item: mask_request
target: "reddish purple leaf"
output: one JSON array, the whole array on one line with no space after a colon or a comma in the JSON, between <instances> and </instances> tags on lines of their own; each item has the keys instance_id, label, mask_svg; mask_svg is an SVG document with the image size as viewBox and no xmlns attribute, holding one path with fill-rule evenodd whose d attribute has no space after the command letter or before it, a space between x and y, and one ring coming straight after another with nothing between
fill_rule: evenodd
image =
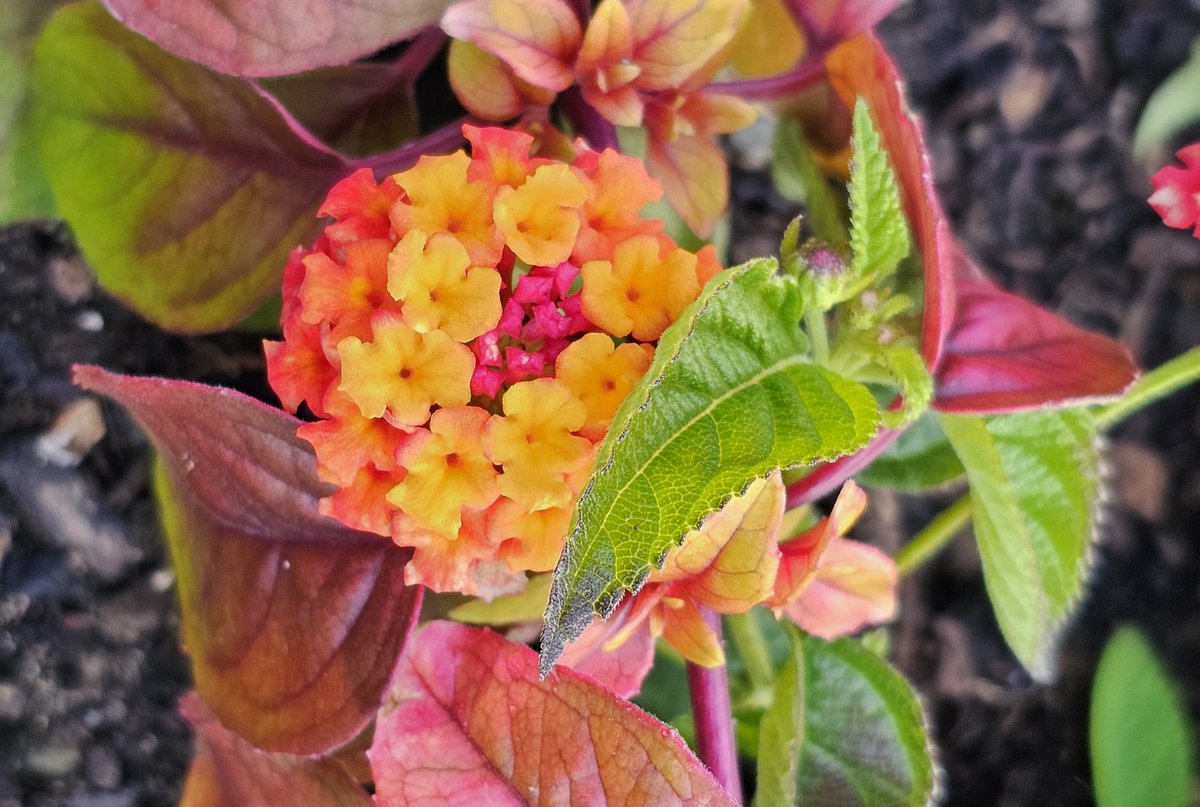
<instances>
[{"instance_id":1,"label":"reddish purple leaf","mask_svg":"<svg viewBox=\"0 0 1200 807\"><path fill-rule=\"evenodd\" d=\"M124 404L149 434L161 458L157 479L164 524L178 576L185 646L192 658L196 690L224 725L262 749L299 754L322 754L352 738L371 718L419 609L420 590L403 586L403 570L410 553L375 535L354 531L318 514L317 501L328 489L317 480L311 448L295 436L298 420L236 392L187 382L119 376L95 367L77 367L75 382Z\"/></svg>"},{"instance_id":2,"label":"reddish purple leaf","mask_svg":"<svg viewBox=\"0 0 1200 807\"><path fill-rule=\"evenodd\" d=\"M897 176L905 212L913 232L914 243L924 263L924 315L921 350L928 366L934 369L939 362L954 306L954 291L948 255L952 238L933 186L931 168L920 125L911 114L902 95L899 74L880 44L873 36L864 34L839 45L827 58L829 79L849 109L853 109L856 97L863 97L867 102Z\"/></svg>"},{"instance_id":3,"label":"reddish purple leaf","mask_svg":"<svg viewBox=\"0 0 1200 807\"><path fill-rule=\"evenodd\" d=\"M937 374L937 389L934 405L941 412L987 414L1058 405L1095 402L1121 392L1136 378L1136 370L1128 350L1118 342L1077 327L1054 314L980 279L957 280L957 306L944 357Z\"/></svg>"},{"instance_id":4,"label":"reddish purple leaf","mask_svg":"<svg viewBox=\"0 0 1200 807\"><path fill-rule=\"evenodd\" d=\"M446 0L195 0L103 0L113 15L132 29L170 51L223 73L245 76L279 76L325 66L345 64L408 37L435 23L446 6Z\"/></svg>"},{"instance_id":5,"label":"reddish purple leaf","mask_svg":"<svg viewBox=\"0 0 1200 807\"><path fill-rule=\"evenodd\" d=\"M181 796L180 807L225 807L230 804L248 807L294 804L310 807L371 807L373 801L344 766L333 758L307 758L261 751L221 726L195 694L191 693L180 703L180 710L198 734L197 747Z\"/></svg>"},{"instance_id":6,"label":"reddish purple leaf","mask_svg":"<svg viewBox=\"0 0 1200 807\"><path fill-rule=\"evenodd\" d=\"M584 677L561 667L539 682L537 655L526 646L515 644L490 631L435 621L415 634L399 664L386 704L380 712L371 756L378 805L472 805L575 804L723 805L736 804L672 729Z\"/></svg>"},{"instance_id":7,"label":"reddish purple leaf","mask_svg":"<svg viewBox=\"0 0 1200 807\"><path fill-rule=\"evenodd\" d=\"M899 4L899 0L786 0L796 19L802 22L811 38L817 43L833 43L872 28Z\"/></svg>"},{"instance_id":8,"label":"reddish purple leaf","mask_svg":"<svg viewBox=\"0 0 1200 807\"><path fill-rule=\"evenodd\" d=\"M1126 348L1109 338L1083 330L1052 313L996 288L966 256L953 238L937 200L920 126L911 114L902 96L899 73L875 37L865 33L837 47L828 58L829 79L850 108L857 95L866 98L896 171L905 208L925 270L925 307L921 349L927 365L934 371L937 387L935 406L942 411L990 413L1095 400L1121 394L1138 372Z\"/></svg>"}]
</instances>

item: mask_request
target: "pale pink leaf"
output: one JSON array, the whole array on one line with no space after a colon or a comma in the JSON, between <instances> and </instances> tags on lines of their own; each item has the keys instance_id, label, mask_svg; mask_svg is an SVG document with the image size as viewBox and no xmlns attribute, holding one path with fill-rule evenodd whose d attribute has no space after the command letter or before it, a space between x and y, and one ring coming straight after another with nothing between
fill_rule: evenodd
<instances>
[{"instance_id":1,"label":"pale pink leaf","mask_svg":"<svg viewBox=\"0 0 1200 807\"><path fill-rule=\"evenodd\" d=\"M733 801L672 729L582 675L561 667L539 682L537 654L490 631L434 621L415 633L399 665L386 702L379 715L374 744L369 754L375 775L376 800L380 807L403 805L522 805L526 804L735 805Z\"/></svg>"},{"instance_id":2,"label":"pale pink leaf","mask_svg":"<svg viewBox=\"0 0 1200 807\"><path fill-rule=\"evenodd\" d=\"M112 14L132 29L169 51L224 73L245 76L279 76L325 66L345 64L408 37L437 22L447 0L103 0Z\"/></svg>"}]
</instances>

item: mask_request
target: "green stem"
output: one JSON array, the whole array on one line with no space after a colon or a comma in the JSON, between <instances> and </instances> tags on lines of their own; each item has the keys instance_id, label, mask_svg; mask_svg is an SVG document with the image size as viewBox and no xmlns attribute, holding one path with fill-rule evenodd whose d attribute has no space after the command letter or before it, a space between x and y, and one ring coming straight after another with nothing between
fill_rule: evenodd
<instances>
[{"instance_id":1,"label":"green stem","mask_svg":"<svg viewBox=\"0 0 1200 807\"><path fill-rule=\"evenodd\" d=\"M1126 417L1185 386L1200 381L1200 348L1194 348L1144 375L1129 388L1121 399L1099 410L1096 421L1099 430L1108 430Z\"/></svg>"},{"instance_id":2,"label":"green stem","mask_svg":"<svg viewBox=\"0 0 1200 807\"><path fill-rule=\"evenodd\" d=\"M814 303L810 302L805 305L804 315L806 328L812 344L814 360L819 366L826 367L829 361L829 347L825 313Z\"/></svg>"},{"instance_id":3,"label":"green stem","mask_svg":"<svg viewBox=\"0 0 1200 807\"><path fill-rule=\"evenodd\" d=\"M896 560L897 569L901 577L909 575L951 542L969 523L972 512L970 494L965 494L939 514L919 533L897 553Z\"/></svg>"},{"instance_id":4,"label":"green stem","mask_svg":"<svg viewBox=\"0 0 1200 807\"><path fill-rule=\"evenodd\" d=\"M725 622L729 637L736 648L746 668L747 673L755 690L772 688L774 683L774 673L769 651L761 630L756 620L755 610L743 613L726 615Z\"/></svg>"}]
</instances>

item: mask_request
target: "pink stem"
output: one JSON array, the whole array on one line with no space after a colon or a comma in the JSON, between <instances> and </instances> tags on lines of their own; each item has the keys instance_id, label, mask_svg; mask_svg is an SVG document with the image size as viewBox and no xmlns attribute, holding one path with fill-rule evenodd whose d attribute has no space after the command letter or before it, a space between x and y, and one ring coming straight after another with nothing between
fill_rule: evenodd
<instances>
[{"instance_id":1,"label":"pink stem","mask_svg":"<svg viewBox=\"0 0 1200 807\"><path fill-rule=\"evenodd\" d=\"M709 668L688 661L687 666L687 678L695 725L698 756L708 767L718 781L729 794L740 800L742 796L727 672L726 666ZM722 631L719 615L708 609L701 609L701 613L720 641Z\"/></svg>"},{"instance_id":2,"label":"pink stem","mask_svg":"<svg viewBox=\"0 0 1200 807\"><path fill-rule=\"evenodd\" d=\"M751 79L741 79L709 84L707 89L714 92L735 95L747 100L768 100L797 93L814 84L824 76L827 70L824 61L824 51L809 55L796 67L784 73L763 78Z\"/></svg>"},{"instance_id":3,"label":"pink stem","mask_svg":"<svg viewBox=\"0 0 1200 807\"><path fill-rule=\"evenodd\" d=\"M856 453L832 462L820 465L811 472L788 486L786 506L792 508L809 503L837 489L849 478L863 469L877 458L898 439L904 430L882 428L866 446Z\"/></svg>"},{"instance_id":4,"label":"pink stem","mask_svg":"<svg viewBox=\"0 0 1200 807\"><path fill-rule=\"evenodd\" d=\"M592 148L598 151L608 148L618 149L616 128L585 100L578 86L573 86L561 93L557 101L557 106L572 124L577 135L584 138Z\"/></svg>"},{"instance_id":5,"label":"pink stem","mask_svg":"<svg viewBox=\"0 0 1200 807\"><path fill-rule=\"evenodd\" d=\"M400 147L387 152L346 161L351 170L363 167L371 168L378 178L404 170L412 166L423 155L444 153L452 150L464 142L461 130L463 124L476 122L470 118L461 118Z\"/></svg>"}]
</instances>

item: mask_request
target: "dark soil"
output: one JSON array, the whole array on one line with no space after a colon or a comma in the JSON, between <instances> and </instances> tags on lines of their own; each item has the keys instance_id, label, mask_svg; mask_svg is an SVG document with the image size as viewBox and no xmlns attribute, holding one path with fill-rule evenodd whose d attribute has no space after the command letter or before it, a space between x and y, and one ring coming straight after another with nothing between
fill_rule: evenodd
<instances>
[{"instance_id":1,"label":"dark soil","mask_svg":"<svg viewBox=\"0 0 1200 807\"><path fill-rule=\"evenodd\" d=\"M120 371L194 379L261 391L258 341L242 334L192 340L164 335L97 290L62 228L25 224L0 233L0 805L110 806L174 804L190 752L188 732L173 706L188 684L187 662L178 650L173 580L155 521L145 441L120 411L103 404L97 412L69 382L69 365L87 361ZM909 81L911 100L925 116L938 185L958 234L998 280L1084 324L1121 337L1148 368L1200 343L1200 242L1162 226L1146 203L1148 176L1129 156L1133 127L1149 93L1181 61L1200 30L1200 9L1179 0L1109 0L914 2L887 19L881 31ZM893 643L899 663L925 696L945 772L945 804L1082 805L1092 803L1086 741L1087 698L1099 651L1117 624L1131 621L1146 631L1180 685L1193 719L1200 717L1200 394L1191 390L1130 419L1113 436L1109 452L1114 484L1090 592L1065 636L1055 683L1033 684L1005 648L987 603L977 556L965 538L905 584ZM768 251L791 213L758 176L743 173L735 180L737 245L748 252ZM867 530L887 544L918 529L952 493L934 502L875 493Z\"/></svg>"}]
</instances>

